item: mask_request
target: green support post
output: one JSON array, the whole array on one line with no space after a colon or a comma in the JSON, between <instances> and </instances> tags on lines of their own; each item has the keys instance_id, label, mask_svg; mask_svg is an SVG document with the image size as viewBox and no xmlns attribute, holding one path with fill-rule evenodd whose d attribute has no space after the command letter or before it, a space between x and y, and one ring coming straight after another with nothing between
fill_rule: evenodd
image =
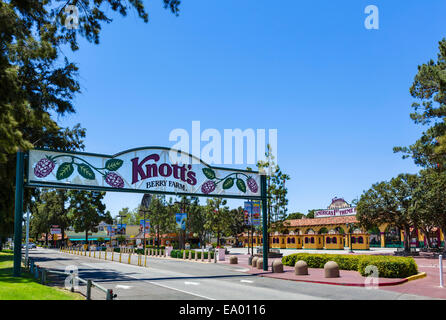
<instances>
[{"instance_id":1,"label":"green support post","mask_svg":"<svg viewBox=\"0 0 446 320\"><path fill-rule=\"evenodd\" d=\"M22 233L23 207L23 192L24 170L24 154L21 150L17 152L16 169L16 177L15 200L15 209L14 232L14 250L13 273L13 277L19 277L21 273L21 255Z\"/></svg>"},{"instance_id":2,"label":"green support post","mask_svg":"<svg viewBox=\"0 0 446 320\"><path fill-rule=\"evenodd\" d=\"M260 176L261 190L262 214L263 228L263 270L266 271L268 270L268 236L267 227L268 229L267 222L267 190L266 175L262 175Z\"/></svg>"}]
</instances>

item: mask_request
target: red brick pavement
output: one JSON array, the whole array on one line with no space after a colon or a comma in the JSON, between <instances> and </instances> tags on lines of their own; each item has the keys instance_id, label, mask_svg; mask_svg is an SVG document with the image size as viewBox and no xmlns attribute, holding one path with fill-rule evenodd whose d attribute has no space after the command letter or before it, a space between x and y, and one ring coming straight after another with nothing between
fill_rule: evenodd
<instances>
[{"instance_id":1,"label":"red brick pavement","mask_svg":"<svg viewBox=\"0 0 446 320\"><path fill-rule=\"evenodd\" d=\"M388 290L402 293L419 295L429 297L446 299L446 288L439 287L439 276L438 259L415 258L417 263L419 272L426 272L426 277L410 281L403 279L397 279L379 278L379 288L382 290ZM248 265L248 261L249 255L239 254L235 254L238 258L238 266L244 268L247 273L265 277L277 278L287 280L321 283L336 285L357 286L364 286L366 278L361 276L358 271L352 271L340 270L340 278L324 278L324 269L309 268L309 275L305 276L295 276L293 267L284 266L284 273L273 273L270 271L265 271L254 268ZM443 273L446 287L446 266L443 266ZM226 261L219 263L229 264L229 256L226 256ZM269 259L270 266L275 259ZM446 265L446 261L443 263Z\"/></svg>"}]
</instances>

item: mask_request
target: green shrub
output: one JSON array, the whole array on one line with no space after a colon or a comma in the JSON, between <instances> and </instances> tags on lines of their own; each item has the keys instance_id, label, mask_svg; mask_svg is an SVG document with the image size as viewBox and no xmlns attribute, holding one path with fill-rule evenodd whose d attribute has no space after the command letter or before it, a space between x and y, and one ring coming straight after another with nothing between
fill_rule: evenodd
<instances>
[{"instance_id":1,"label":"green shrub","mask_svg":"<svg viewBox=\"0 0 446 320\"><path fill-rule=\"evenodd\" d=\"M375 265L378 269L379 277L386 278L404 278L418 273L417 266L413 258L409 257L378 256L368 255L353 255L331 254L320 254L298 253L283 257L282 260L283 265L294 266L297 261L302 260L306 262L309 268L323 268L326 262L333 261L339 265L340 270L356 270L363 276L367 276L365 270L368 265Z\"/></svg>"},{"instance_id":2,"label":"green shrub","mask_svg":"<svg viewBox=\"0 0 446 320\"><path fill-rule=\"evenodd\" d=\"M417 274L418 272L417 266L414 259L411 257L405 257L383 256L369 256L361 259L359 263L358 270L363 277L368 275L365 270L368 265L372 265L377 267L379 273L379 277L386 278L405 278Z\"/></svg>"}]
</instances>

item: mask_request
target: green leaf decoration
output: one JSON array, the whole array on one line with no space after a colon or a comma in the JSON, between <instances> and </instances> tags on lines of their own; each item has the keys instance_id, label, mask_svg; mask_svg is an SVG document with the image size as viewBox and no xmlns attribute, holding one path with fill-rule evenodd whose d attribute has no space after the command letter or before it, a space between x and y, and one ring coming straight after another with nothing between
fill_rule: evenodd
<instances>
[{"instance_id":1,"label":"green leaf decoration","mask_svg":"<svg viewBox=\"0 0 446 320\"><path fill-rule=\"evenodd\" d=\"M78 164L78 173L83 177L90 180L94 180L95 179L95 175L92 169L88 165L84 164Z\"/></svg>"},{"instance_id":2,"label":"green leaf decoration","mask_svg":"<svg viewBox=\"0 0 446 320\"><path fill-rule=\"evenodd\" d=\"M245 193L246 191L246 186L245 182L241 179L237 179L236 184L238 189L243 192Z\"/></svg>"},{"instance_id":3,"label":"green leaf decoration","mask_svg":"<svg viewBox=\"0 0 446 320\"><path fill-rule=\"evenodd\" d=\"M227 189L231 188L234 184L234 179L232 178L227 178L223 183L222 187L224 188L222 189Z\"/></svg>"},{"instance_id":4,"label":"green leaf decoration","mask_svg":"<svg viewBox=\"0 0 446 320\"><path fill-rule=\"evenodd\" d=\"M66 162L64 163L62 163L59 167L56 174L56 178L59 180L62 180L67 178L74 172L74 168L72 164L73 163Z\"/></svg>"},{"instance_id":5,"label":"green leaf decoration","mask_svg":"<svg viewBox=\"0 0 446 320\"><path fill-rule=\"evenodd\" d=\"M123 164L123 160L119 159L108 159L105 164L105 168L110 171L115 171L119 169L122 165Z\"/></svg>"},{"instance_id":6,"label":"green leaf decoration","mask_svg":"<svg viewBox=\"0 0 446 320\"><path fill-rule=\"evenodd\" d=\"M203 168L202 170L204 174L207 178L211 180L214 179L215 179L216 176L214 171L212 169L208 168Z\"/></svg>"}]
</instances>

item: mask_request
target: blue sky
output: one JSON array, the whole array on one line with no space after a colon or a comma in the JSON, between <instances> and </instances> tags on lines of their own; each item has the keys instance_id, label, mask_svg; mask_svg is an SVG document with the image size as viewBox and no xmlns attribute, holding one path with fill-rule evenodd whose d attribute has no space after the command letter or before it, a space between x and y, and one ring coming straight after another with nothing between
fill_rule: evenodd
<instances>
[{"instance_id":1,"label":"blue sky","mask_svg":"<svg viewBox=\"0 0 446 320\"><path fill-rule=\"evenodd\" d=\"M213 127L223 133L223 129L250 128L278 129L278 165L292 177L287 185L289 193L289 213L327 207L334 196L343 197L350 202L377 181L387 180L400 173L418 171L411 160L402 160L401 155L393 153L392 147L412 144L423 130L409 119L413 98L408 93L418 66L437 56L439 40L446 36L446 2L438 0L420 1L413 0L375 1L348 0L328 1L212 1L206 0L182 1L180 17L176 17L163 8L160 0L146 2L150 21L146 25L133 11L125 18L114 15L114 23L104 26L98 46L81 41L81 49L75 53L63 51L78 64L82 92L75 100L77 113L60 119L64 126L80 123L87 129L86 152L112 154L135 147L154 145L172 146L168 139L170 131L176 128L184 128L190 132L192 120L200 120L202 130ZM113 216L123 207L135 208L141 199L141 195L108 193L105 201ZM366 30L364 8L371 3L379 8L380 30ZM242 201L230 201L231 205L242 205Z\"/></svg>"}]
</instances>

